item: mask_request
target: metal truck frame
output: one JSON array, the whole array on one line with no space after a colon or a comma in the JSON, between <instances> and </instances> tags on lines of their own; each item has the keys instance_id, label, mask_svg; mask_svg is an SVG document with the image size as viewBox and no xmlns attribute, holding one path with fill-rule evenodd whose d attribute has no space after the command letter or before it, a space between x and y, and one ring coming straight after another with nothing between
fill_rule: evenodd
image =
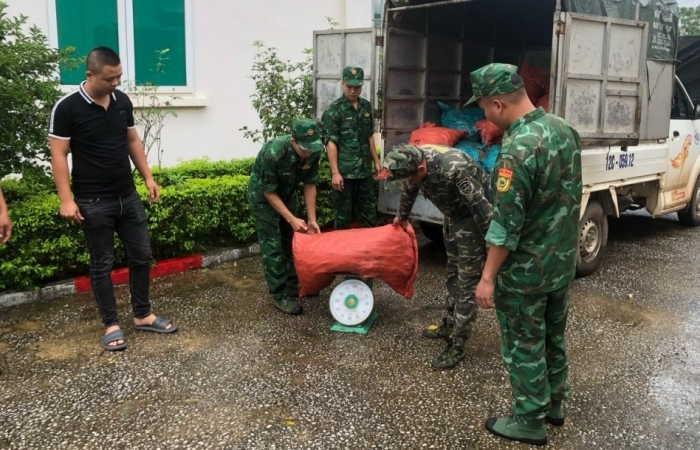
<instances>
[{"instance_id":1,"label":"metal truck frame","mask_svg":"<svg viewBox=\"0 0 700 450\"><path fill-rule=\"evenodd\" d=\"M664 26L665 17L658 13L658 23L639 20L640 2L636 3L636 21L567 11L560 0L529 2L510 0L387 0L385 7L382 35L370 29L360 30L368 34L364 41L376 44L364 63L379 60L381 71L381 104L376 113L381 115L382 150L407 141L411 132L425 122L440 123L439 101L459 109L471 95L469 72L494 61L519 65L525 60L550 72L550 111L569 121L580 133L583 145L582 162L584 192L579 232L578 276L590 275L600 266L607 240L608 216L618 217L626 209L645 208L654 218L676 212L681 223L690 226L700 225L700 120L700 109L694 106L681 82L675 77L675 61L647 59L650 27ZM333 41L343 49L342 57L327 58L333 51L317 52L322 38L329 38L329 32L317 32L315 36L315 77L319 86L325 72L339 77L341 64L357 61L341 39ZM442 240L442 215L432 203L419 196L411 214L431 240ZM400 194L388 190L382 185L379 196L379 211L389 214L396 214ZM316 90L317 116L322 113L323 96ZM333 30L334 33L348 33L353 30ZM374 102L372 89L365 93Z\"/></svg>"}]
</instances>

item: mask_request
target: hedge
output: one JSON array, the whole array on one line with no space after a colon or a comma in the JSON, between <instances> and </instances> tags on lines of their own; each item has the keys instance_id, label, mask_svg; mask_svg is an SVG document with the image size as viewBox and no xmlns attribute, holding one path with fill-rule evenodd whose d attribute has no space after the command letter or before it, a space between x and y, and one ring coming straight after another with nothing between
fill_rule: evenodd
<instances>
[{"instance_id":1,"label":"hedge","mask_svg":"<svg viewBox=\"0 0 700 450\"><path fill-rule=\"evenodd\" d=\"M253 158L241 160L225 161L192 160L171 168L154 171L154 177L161 186L161 199L152 205L147 200L147 190L137 175L137 189L146 207L151 242L156 259L187 255L213 248L245 244L256 240L254 225L245 194ZM4 246L0 246L0 291L32 289L48 282L88 273L89 259L82 232L75 224L62 219L58 214L60 202L54 190L46 188L47 184L34 182L30 188L20 180L5 180L0 185L7 196L10 215L14 225L12 239ZM319 225L324 226L332 222L330 170L324 158L317 188L317 213ZM116 237L115 267L126 266L126 260L119 241ZM304 209L300 209L300 217L305 217Z\"/></svg>"}]
</instances>

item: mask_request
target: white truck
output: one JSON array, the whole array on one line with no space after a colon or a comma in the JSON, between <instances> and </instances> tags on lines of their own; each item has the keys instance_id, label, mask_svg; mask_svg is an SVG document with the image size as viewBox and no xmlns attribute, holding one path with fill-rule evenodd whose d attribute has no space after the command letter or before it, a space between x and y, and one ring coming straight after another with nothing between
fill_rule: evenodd
<instances>
[{"instance_id":1,"label":"white truck","mask_svg":"<svg viewBox=\"0 0 700 450\"><path fill-rule=\"evenodd\" d=\"M471 95L469 72L493 61L519 65L525 60L550 73L549 111L568 120L579 131L584 147L582 155L583 195L579 233L578 277L591 274L600 266L607 240L608 218L631 208L645 208L654 218L675 212L685 226L700 226L700 107L695 107L675 72L678 17L674 0L619 0L615 2L594 2L579 0L388 0L384 9L384 29L334 30L314 33L316 116L340 93L338 81L343 64L367 66L365 95L377 104L384 149L407 141L411 132L425 122L440 123L440 101L458 109ZM442 215L433 204L419 196L412 213L429 239L441 240ZM380 187L379 208L382 213L396 214L399 194ZM381 85L381 104L372 96ZM383 67L380 81L374 74L376 66Z\"/></svg>"}]
</instances>

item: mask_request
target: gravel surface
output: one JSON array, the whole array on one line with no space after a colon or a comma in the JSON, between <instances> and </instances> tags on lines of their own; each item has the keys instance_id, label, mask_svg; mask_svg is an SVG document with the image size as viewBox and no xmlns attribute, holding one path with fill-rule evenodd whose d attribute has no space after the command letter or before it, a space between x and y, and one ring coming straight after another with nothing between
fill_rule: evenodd
<instances>
[{"instance_id":1,"label":"gravel surface","mask_svg":"<svg viewBox=\"0 0 700 450\"><path fill-rule=\"evenodd\" d=\"M156 312L176 321L181 330L174 335L158 335L132 330L127 288L118 288L119 309L129 348L117 354L103 352L99 343L102 329L90 294L0 310L0 449L458 449L528 448L491 436L482 426L487 417L509 413L510 390L499 352L499 331L493 311L481 311L468 345L469 357L453 371L434 372L429 365L445 344L420 337L421 328L442 318L445 250L421 239L421 260L414 299L405 300L380 282L375 282L375 310L380 316L367 336L330 332L333 321L327 305L330 288L318 298L303 300L304 315L288 318L270 306L258 257L154 281L151 293ZM548 427L550 449L697 449L700 436L700 271L700 229L686 229L671 218L651 219L643 214L629 214L610 222L610 239L602 268L592 276L574 281L567 334L572 392L564 428Z\"/></svg>"}]
</instances>

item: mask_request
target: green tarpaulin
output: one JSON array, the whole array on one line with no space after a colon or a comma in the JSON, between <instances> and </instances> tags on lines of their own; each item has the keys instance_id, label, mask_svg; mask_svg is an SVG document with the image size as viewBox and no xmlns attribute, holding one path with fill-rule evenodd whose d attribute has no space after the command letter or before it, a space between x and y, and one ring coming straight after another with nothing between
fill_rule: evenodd
<instances>
[{"instance_id":1,"label":"green tarpaulin","mask_svg":"<svg viewBox=\"0 0 700 450\"><path fill-rule=\"evenodd\" d=\"M640 20L649 22L649 38L647 54L647 59L653 60L672 61L676 60L679 23L679 14L677 2L673 0L640 0ZM634 20L637 0L563 0L567 11L586 14Z\"/></svg>"}]
</instances>

